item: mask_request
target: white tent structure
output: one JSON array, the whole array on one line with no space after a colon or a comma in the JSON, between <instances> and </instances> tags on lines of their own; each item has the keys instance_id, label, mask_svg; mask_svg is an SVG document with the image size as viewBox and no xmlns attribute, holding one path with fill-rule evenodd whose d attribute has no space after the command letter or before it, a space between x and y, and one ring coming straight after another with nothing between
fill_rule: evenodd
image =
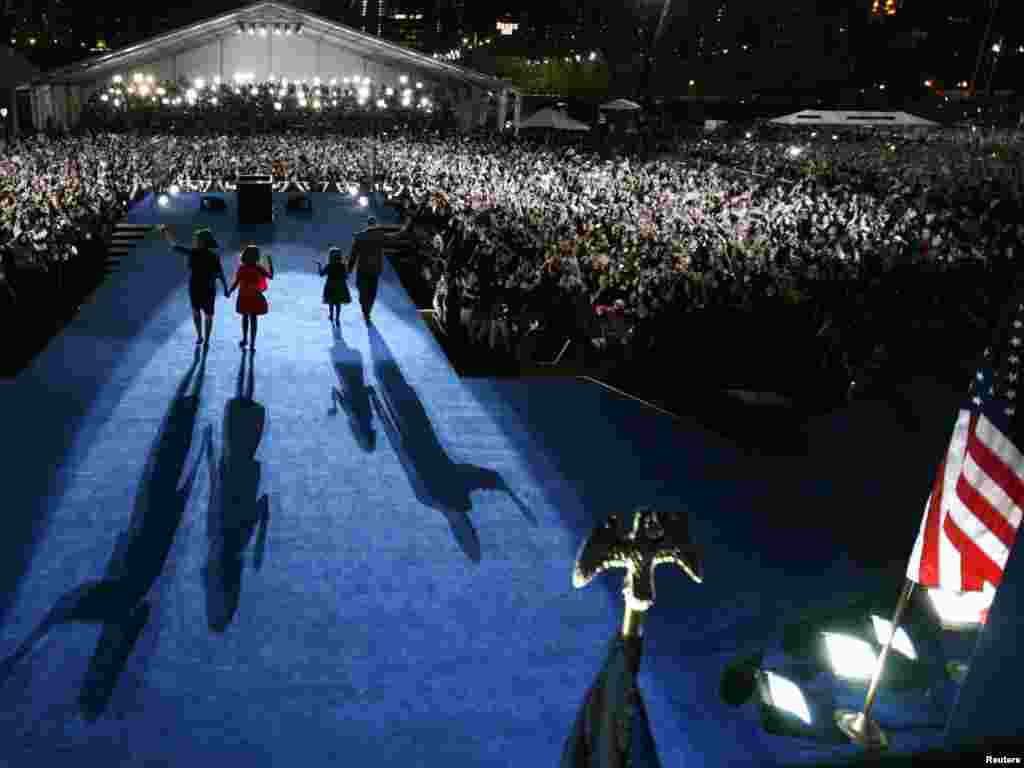
<instances>
[{"instance_id":1,"label":"white tent structure","mask_svg":"<svg viewBox=\"0 0 1024 768\"><path fill-rule=\"evenodd\" d=\"M531 117L519 124L520 130L536 128L550 129L566 131L586 132L590 130L590 126L569 117L565 113L549 108L545 108L534 113Z\"/></svg>"},{"instance_id":2,"label":"white tent structure","mask_svg":"<svg viewBox=\"0 0 1024 768\"><path fill-rule=\"evenodd\" d=\"M113 77L120 75L128 82L136 74L164 81L183 81L260 82L273 78L343 83L345 77L359 77L371 90L371 102L384 86L447 94L467 130L482 126L487 119L489 98L496 97L495 129L503 129L511 95L517 123L521 101L511 84L469 68L450 63L376 37L277 0L254 3L83 62L55 70L20 86L31 98L32 121L38 129L51 117L58 128L68 129L77 123L89 96L109 86Z\"/></svg>"},{"instance_id":3,"label":"white tent structure","mask_svg":"<svg viewBox=\"0 0 1024 768\"><path fill-rule=\"evenodd\" d=\"M604 111L633 111L642 109L641 105L635 102L622 98L620 98L604 104L599 107L599 110Z\"/></svg>"},{"instance_id":4,"label":"white tent structure","mask_svg":"<svg viewBox=\"0 0 1024 768\"><path fill-rule=\"evenodd\" d=\"M902 111L867 111L815 110L808 109L773 119L771 123L780 125L797 126L817 126L834 128L846 126L851 127L882 127L896 130L934 128L940 127L940 124Z\"/></svg>"}]
</instances>

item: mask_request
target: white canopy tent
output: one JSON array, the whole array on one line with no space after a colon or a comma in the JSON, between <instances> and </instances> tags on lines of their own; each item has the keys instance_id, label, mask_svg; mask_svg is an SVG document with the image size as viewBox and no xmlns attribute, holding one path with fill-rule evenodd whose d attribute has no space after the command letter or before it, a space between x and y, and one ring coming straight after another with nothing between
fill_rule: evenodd
<instances>
[{"instance_id":1,"label":"white canopy tent","mask_svg":"<svg viewBox=\"0 0 1024 768\"><path fill-rule=\"evenodd\" d=\"M598 110L605 111L633 111L642 109L641 105L635 102L623 98L619 98L600 106Z\"/></svg>"},{"instance_id":2,"label":"white canopy tent","mask_svg":"<svg viewBox=\"0 0 1024 768\"><path fill-rule=\"evenodd\" d=\"M590 131L590 126L569 117L565 113L549 108L545 108L536 112L519 125L520 130L538 128L581 132Z\"/></svg>"},{"instance_id":3,"label":"white canopy tent","mask_svg":"<svg viewBox=\"0 0 1024 768\"><path fill-rule=\"evenodd\" d=\"M812 110L808 109L776 118L769 122L775 124L792 126L853 127L884 127L898 130L916 128L938 128L941 124L901 111L853 111L831 110Z\"/></svg>"}]
</instances>

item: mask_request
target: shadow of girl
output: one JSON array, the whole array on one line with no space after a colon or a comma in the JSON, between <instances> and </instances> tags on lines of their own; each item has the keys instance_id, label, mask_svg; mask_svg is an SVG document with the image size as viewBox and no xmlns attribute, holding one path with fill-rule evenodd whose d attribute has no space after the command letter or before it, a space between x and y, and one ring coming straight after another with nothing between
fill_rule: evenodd
<instances>
[{"instance_id":1,"label":"shadow of girl","mask_svg":"<svg viewBox=\"0 0 1024 768\"><path fill-rule=\"evenodd\" d=\"M201 456L212 442L212 426L205 429L200 453L181 485L180 480L190 451L199 405L206 358L197 350L192 366L181 381L153 445L141 479L128 529L121 533L102 579L86 582L64 594L17 651L0 664L0 683L7 679L21 660L56 626L69 623L103 624L102 631L82 685L79 701L82 715L94 720L104 712L122 671L149 616L150 606L144 599L163 570L192 489Z\"/></svg>"},{"instance_id":2,"label":"shadow of girl","mask_svg":"<svg viewBox=\"0 0 1024 768\"><path fill-rule=\"evenodd\" d=\"M373 416L368 387L365 382L362 357L359 351L347 345L338 326L332 328L335 343L331 351L332 362L340 385L332 390L332 408L329 414L336 415L338 406L345 412L357 443L367 454L374 451L376 443L376 435L373 425Z\"/></svg>"},{"instance_id":3,"label":"shadow of girl","mask_svg":"<svg viewBox=\"0 0 1024 768\"><path fill-rule=\"evenodd\" d=\"M224 446L219 468L214 467L212 451L208 457L211 474L216 480L211 486L208 521L209 555L204 571L207 615L210 630L224 632L236 613L240 600L243 554L259 524L260 530L254 554L254 567L258 569L262 564L269 514L269 500L267 495L257 498L261 474L261 464L255 458L266 425L266 408L253 400L254 374L251 358L248 362L248 378L245 352L238 373L237 396L226 403L224 418Z\"/></svg>"}]
</instances>

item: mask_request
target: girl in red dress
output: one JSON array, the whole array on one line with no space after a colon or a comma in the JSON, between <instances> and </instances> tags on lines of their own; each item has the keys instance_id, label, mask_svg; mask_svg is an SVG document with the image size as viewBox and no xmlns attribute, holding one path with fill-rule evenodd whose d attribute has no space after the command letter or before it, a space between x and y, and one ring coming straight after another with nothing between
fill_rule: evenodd
<instances>
[{"instance_id":1,"label":"girl in red dress","mask_svg":"<svg viewBox=\"0 0 1024 768\"><path fill-rule=\"evenodd\" d=\"M259 249L253 245L247 245L241 255L241 264L236 274L235 280L228 293L229 297L238 287L239 294L236 305L236 311L242 315L242 323L243 337L240 343L241 348L246 349L248 339L250 350L254 351L257 332L257 318L268 313L268 304L262 293L268 288L267 280L273 278L274 272L272 257L268 254L269 271L261 265Z\"/></svg>"}]
</instances>

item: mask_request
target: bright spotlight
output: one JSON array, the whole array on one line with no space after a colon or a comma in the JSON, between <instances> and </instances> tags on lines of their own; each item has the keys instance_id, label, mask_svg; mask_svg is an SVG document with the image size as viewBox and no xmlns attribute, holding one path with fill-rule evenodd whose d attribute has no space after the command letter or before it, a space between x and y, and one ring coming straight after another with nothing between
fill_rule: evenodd
<instances>
[{"instance_id":1,"label":"bright spotlight","mask_svg":"<svg viewBox=\"0 0 1024 768\"><path fill-rule=\"evenodd\" d=\"M253 87L250 90L250 95L253 96L257 96L258 93L257 88Z\"/></svg>"},{"instance_id":2,"label":"bright spotlight","mask_svg":"<svg viewBox=\"0 0 1024 768\"><path fill-rule=\"evenodd\" d=\"M838 141L839 137L837 134L834 134L833 133L832 138L834 141Z\"/></svg>"},{"instance_id":3,"label":"bright spotlight","mask_svg":"<svg viewBox=\"0 0 1024 768\"><path fill-rule=\"evenodd\" d=\"M109 96L106 94L102 94L100 98L101 98L101 101L105 102L109 100Z\"/></svg>"},{"instance_id":4,"label":"bright spotlight","mask_svg":"<svg viewBox=\"0 0 1024 768\"><path fill-rule=\"evenodd\" d=\"M217 98L212 98L210 101L211 105L216 106L218 105L218 101Z\"/></svg>"},{"instance_id":5,"label":"bright spotlight","mask_svg":"<svg viewBox=\"0 0 1024 768\"><path fill-rule=\"evenodd\" d=\"M169 198L166 194L161 194L158 199L158 204L163 207L169 205Z\"/></svg>"},{"instance_id":6,"label":"bright spotlight","mask_svg":"<svg viewBox=\"0 0 1024 768\"><path fill-rule=\"evenodd\" d=\"M928 589L930 601L938 616L943 629L960 631L976 628L985 622L988 610L994 598L995 590L986 582L983 592L968 592L960 593L935 589Z\"/></svg>"},{"instance_id":7,"label":"bright spotlight","mask_svg":"<svg viewBox=\"0 0 1024 768\"><path fill-rule=\"evenodd\" d=\"M913 645L909 637L903 628L897 628L895 635L892 642L892 648L911 660L916 660L917 656ZM876 637L880 645L884 646L888 641L889 637L892 633L892 623L880 617L872 615L872 622Z\"/></svg>"},{"instance_id":8,"label":"bright spotlight","mask_svg":"<svg viewBox=\"0 0 1024 768\"><path fill-rule=\"evenodd\" d=\"M394 89L390 87L387 87L385 92L388 97L389 95L389 97L394 95Z\"/></svg>"},{"instance_id":9,"label":"bright spotlight","mask_svg":"<svg viewBox=\"0 0 1024 768\"><path fill-rule=\"evenodd\" d=\"M164 96L166 95L166 91L164 88L160 87L156 89L156 94L159 96Z\"/></svg>"},{"instance_id":10,"label":"bright spotlight","mask_svg":"<svg viewBox=\"0 0 1024 768\"><path fill-rule=\"evenodd\" d=\"M797 718L807 725L811 725L812 721L810 710L805 697L800 689L794 682L771 671L764 671L759 675L760 681L761 697L765 704Z\"/></svg>"},{"instance_id":11,"label":"bright spotlight","mask_svg":"<svg viewBox=\"0 0 1024 768\"><path fill-rule=\"evenodd\" d=\"M386 105L386 103L384 99L378 99L376 102L376 106L381 109L383 109Z\"/></svg>"},{"instance_id":12,"label":"bright spotlight","mask_svg":"<svg viewBox=\"0 0 1024 768\"><path fill-rule=\"evenodd\" d=\"M112 79L113 82L118 84L123 82L123 77L120 75L114 75Z\"/></svg>"},{"instance_id":13,"label":"bright spotlight","mask_svg":"<svg viewBox=\"0 0 1024 768\"><path fill-rule=\"evenodd\" d=\"M802 148L795 146L789 147L788 154L792 157L798 157L802 152Z\"/></svg>"},{"instance_id":14,"label":"bright spotlight","mask_svg":"<svg viewBox=\"0 0 1024 768\"><path fill-rule=\"evenodd\" d=\"M364 86L359 88L358 93L358 97L362 100L366 100L369 96L369 88Z\"/></svg>"},{"instance_id":15,"label":"bright spotlight","mask_svg":"<svg viewBox=\"0 0 1024 768\"><path fill-rule=\"evenodd\" d=\"M418 89L422 89L423 87L423 83L421 82L417 82L416 84L416 88Z\"/></svg>"},{"instance_id":16,"label":"bright spotlight","mask_svg":"<svg viewBox=\"0 0 1024 768\"><path fill-rule=\"evenodd\" d=\"M172 184L169 189L171 196L177 196L180 192L180 187L176 184Z\"/></svg>"},{"instance_id":17,"label":"bright spotlight","mask_svg":"<svg viewBox=\"0 0 1024 768\"><path fill-rule=\"evenodd\" d=\"M401 75L399 79L399 82L404 85L408 83L408 76L406 75Z\"/></svg>"},{"instance_id":18,"label":"bright spotlight","mask_svg":"<svg viewBox=\"0 0 1024 768\"><path fill-rule=\"evenodd\" d=\"M852 636L834 633L823 633L826 646L831 664L835 673L841 677L858 680L869 680L872 676L877 665L877 658L875 652L867 642Z\"/></svg>"},{"instance_id":19,"label":"bright spotlight","mask_svg":"<svg viewBox=\"0 0 1024 768\"><path fill-rule=\"evenodd\" d=\"M817 133L816 131L811 133L811 138L816 138L818 134Z\"/></svg>"},{"instance_id":20,"label":"bright spotlight","mask_svg":"<svg viewBox=\"0 0 1024 768\"><path fill-rule=\"evenodd\" d=\"M276 111L280 111L283 109L283 105L279 101L274 103L274 108Z\"/></svg>"},{"instance_id":21,"label":"bright spotlight","mask_svg":"<svg viewBox=\"0 0 1024 768\"><path fill-rule=\"evenodd\" d=\"M358 188L355 186L351 185L348 187L348 191L351 197L355 198L358 194Z\"/></svg>"},{"instance_id":22,"label":"bright spotlight","mask_svg":"<svg viewBox=\"0 0 1024 768\"><path fill-rule=\"evenodd\" d=\"M750 139L752 138L752 133L750 132L746 132L745 134L745 138L749 140Z\"/></svg>"},{"instance_id":23,"label":"bright spotlight","mask_svg":"<svg viewBox=\"0 0 1024 768\"><path fill-rule=\"evenodd\" d=\"M364 208L368 206L368 198L365 196L360 196L358 199L359 206Z\"/></svg>"}]
</instances>

